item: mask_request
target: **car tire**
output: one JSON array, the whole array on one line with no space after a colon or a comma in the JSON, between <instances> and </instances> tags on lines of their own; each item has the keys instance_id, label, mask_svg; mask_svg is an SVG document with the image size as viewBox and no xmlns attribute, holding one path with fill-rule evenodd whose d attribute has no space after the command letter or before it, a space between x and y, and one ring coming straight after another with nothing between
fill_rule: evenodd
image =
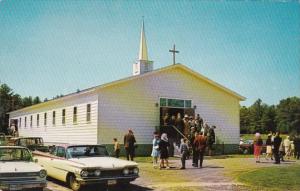
<instances>
[{"instance_id":1,"label":"car tire","mask_svg":"<svg viewBox=\"0 0 300 191\"><path fill-rule=\"evenodd\" d=\"M244 149L243 154L249 154L249 150L248 149Z\"/></svg>"},{"instance_id":2,"label":"car tire","mask_svg":"<svg viewBox=\"0 0 300 191\"><path fill-rule=\"evenodd\" d=\"M70 188L74 191L79 191L82 187L82 186L79 181L77 181L75 176L74 174L70 174L68 177L68 183Z\"/></svg>"}]
</instances>

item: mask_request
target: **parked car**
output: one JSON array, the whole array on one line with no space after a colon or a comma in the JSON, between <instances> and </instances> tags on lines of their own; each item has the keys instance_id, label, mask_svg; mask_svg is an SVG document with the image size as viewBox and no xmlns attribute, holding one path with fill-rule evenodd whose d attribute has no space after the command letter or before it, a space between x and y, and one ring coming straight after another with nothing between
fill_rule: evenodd
<instances>
[{"instance_id":1,"label":"parked car","mask_svg":"<svg viewBox=\"0 0 300 191\"><path fill-rule=\"evenodd\" d=\"M0 190L20 190L25 189L34 190L38 190L42 191L46 184L46 177L47 175L46 170L39 165L34 162L31 154L30 150L24 147L14 146L0 146Z\"/></svg>"},{"instance_id":2,"label":"parked car","mask_svg":"<svg viewBox=\"0 0 300 191\"><path fill-rule=\"evenodd\" d=\"M254 141L252 140L242 140L241 138L239 146L239 152L243 154L253 154L254 150ZM265 153L266 151L266 147L265 140L263 140L262 151L260 152Z\"/></svg>"},{"instance_id":3,"label":"parked car","mask_svg":"<svg viewBox=\"0 0 300 191\"><path fill-rule=\"evenodd\" d=\"M46 169L49 176L67 183L73 191L80 190L83 185L94 184L101 184L105 185L114 184L127 184L139 177L139 170L136 162L123 160L111 157L109 157L105 146L101 145L76 145L62 144L51 147L50 153L46 153L37 151L33 152L36 159L38 159L38 163Z\"/></svg>"},{"instance_id":4,"label":"parked car","mask_svg":"<svg viewBox=\"0 0 300 191\"><path fill-rule=\"evenodd\" d=\"M49 151L49 147L44 145L43 138L41 137L14 137L9 140L9 145L22 146L26 147L32 151L39 150L37 151L47 152Z\"/></svg>"}]
</instances>

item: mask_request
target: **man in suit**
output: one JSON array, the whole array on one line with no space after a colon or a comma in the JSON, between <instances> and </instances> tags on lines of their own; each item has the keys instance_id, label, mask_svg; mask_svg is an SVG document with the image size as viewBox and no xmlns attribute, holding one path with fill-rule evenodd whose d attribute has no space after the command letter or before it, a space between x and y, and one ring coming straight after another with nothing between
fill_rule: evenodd
<instances>
[{"instance_id":1,"label":"man in suit","mask_svg":"<svg viewBox=\"0 0 300 191\"><path fill-rule=\"evenodd\" d=\"M136 141L132 130L130 129L129 129L127 134L124 137L124 145L126 153L127 160L129 160L129 157L132 162L134 159L135 149L135 145Z\"/></svg>"},{"instance_id":2,"label":"man in suit","mask_svg":"<svg viewBox=\"0 0 300 191\"><path fill-rule=\"evenodd\" d=\"M280 161L279 150L282 140L281 136L280 138L280 134L281 133L277 132L274 138L273 144L274 148L274 154L275 160L275 164L280 164Z\"/></svg>"},{"instance_id":3,"label":"man in suit","mask_svg":"<svg viewBox=\"0 0 300 191\"><path fill-rule=\"evenodd\" d=\"M203 161L204 157L205 150L207 145L207 137L203 135L203 132L200 132L199 135L196 136L194 141L195 149L199 157L196 158L196 162L195 167L198 167L198 158L200 161L200 168L202 168Z\"/></svg>"}]
</instances>

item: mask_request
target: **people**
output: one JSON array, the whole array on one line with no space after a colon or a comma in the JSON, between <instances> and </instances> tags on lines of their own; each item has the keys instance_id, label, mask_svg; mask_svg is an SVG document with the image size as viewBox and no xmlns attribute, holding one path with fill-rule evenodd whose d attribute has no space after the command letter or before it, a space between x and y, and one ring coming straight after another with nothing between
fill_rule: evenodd
<instances>
[{"instance_id":1,"label":"people","mask_svg":"<svg viewBox=\"0 0 300 191\"><path fill-rule=\"evenodd\" d=\"M189 138L192 149L192 166L195 166L197 154L196 153L194 142L196 135L197 137L197 132L194 126L193 128L192 126L191 131L190 140Z\"/></svg>"},{"instance_id":2,"label":"people","mask_svg":"<svg viewBox=\"0 0 300 191\"><path fill-rule=\"evenodd\" d=\"M168 160L169 156L168 149L170 146L169 141L168 143L168 138L166 133L164 133L161 135L161 139L159 143L160 159L160 169L165 168L167 168L168 170L169 166ZM166 163L166 167L165 165Z\"/></svg>"},{"instance_id":3,"label":"people","mask_svg":"<svg viewBox=\"0 0 300 191\"><path fill-rule=\"evenodd\" d=\"M280 164L280 161L279 150L282 140L281 136L280 138L280 133L278 132L276 132L276 134L274 138L273 144L274 148L274 152L275 164Z\"/></svg>"},{"instance_id":4,"label":"people","mask_svg":"<svg viewBox=\"0 0 300 191\"><path fill-rule=\"evenodd\" d=\"M290 157L291 152L290 154L290 152L291 142L289 138L289 136L287 136L284 140L283 142L284 146L285 156L288 160Z\"/></svg>"},{"instance_id":5,"label":"people","mask_svg":"<svg viewBox=\"0 0 300 191\"><path fill-rule=\"evenodd\" d=\"M213 126L210 127L208 131L207 137L208 155L211 156L212 156L213 145L215 142L215 133L214 129L217 127L213 125Z\"/></svg>"},{"instance_id":6,"label":"people","mask_svg":"<svg viewBox=\"0 0 300 191\"><path fill-rule=\"evenodd\" d=\"M134 160L135 148L135 146L136 140L132 130L130 129L129 129L127 134L124 137L124 145L126 153L126 157L128 161L130 159L132 161Z\"/></svg>"},{"instance_id":7,"label":"people","mask_svg":"<svg viewBox=\"0 0 300 191\"><path fill-rule=\"evenodd\" d=\"M200 160L200 165L199 167L202 168L204 156L205 151L207 142L207 140L206 136L203 135L203 132L200 132L199 135L196 136L194 141L196 153L197 153L196 163L194 167L198 167L198 159Z\"/></svg>"},{"instance_id":8,"label":"people","mask_svg":"<svg viewBox=\"0 0 300 191\"><path fill-rule=\"evenodd\" d=\"M115 138L113 139L114 147L114 154L116 158L119 158L120 150L120 144L118 142L117 138Z\"/></svg>"},{"instance_id":9,"label":"people","mask_svg":"<svg viewBox=\"0 0 300 191\"><path fill-rule=\"evenodd\" d=\"M181 142L179 150L180 150L181 156L181 161L182 165L180 169L185 169L185 163L187 158L189 154L189 148L187 143L187 139L185 138L180 140L182 141Z\"/></svg>"},{"instance_id":10,"label":"people","mask_svg":"<svg viewBox=\"0 0 300 191\"><path fill-rule=\"evenodd\" d=\"M254 144L254 154L256 162L257 163L261 162L260 161L260 158L261 150L263 143L260 133L256 133L255 136L253 144Z\"/></svg>"},{"instance_id":11,"label":"people","mask_svg":"<svg viewBox=\"0 0 300 191\"><path fill-rule=\"evenodd\" d=\"M295 151L295 157L298 161L300 158L300 134L299 134L295 137L294 141Z\"/></svg>"},{"instance_id":12,"label":"people","mask_svg":"<svg viewBox=\"0 0 300 191\"><path fill-rule=\"evenodd\" d=\"M272 156L272 139L271 141L272 137L272 134L269 134L266 141L266 155L265 159L268 160L269 160L270 157L273 161Z\"/></svg>"},{"instance_id":13,"label":"people","mask_svg":"<svg viewBox=\"0 0 300 191\"><path fill-rule=\"evenodd\" d=\"M152 142L152 151L151 155L153 159L153 166L155 169L158 165L158 159L160 155L159 146L160 139L159 138L159 134L156 132L154 132L154 138Z\"/></svg>"}]
</instances>

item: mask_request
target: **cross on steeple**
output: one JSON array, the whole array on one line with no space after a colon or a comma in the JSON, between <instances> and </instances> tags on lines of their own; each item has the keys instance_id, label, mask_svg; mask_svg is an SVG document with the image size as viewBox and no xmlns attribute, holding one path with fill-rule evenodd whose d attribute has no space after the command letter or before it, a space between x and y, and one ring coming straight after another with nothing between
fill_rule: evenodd
<instances>
[{"instance_id":1,"label":"cross on steeple","mask_svg":"<svg viewBox=\"0 0 300 191\"><path fill-rule=\"evenodd\" d=\"M173 47L174 48L168 51L171 52L173 55L173 65L175 65L176 64L175 59L175 54L178 53L179 53L179 51L175 49L175 45L174 43Z\"/></svg>"}]
</instances>

